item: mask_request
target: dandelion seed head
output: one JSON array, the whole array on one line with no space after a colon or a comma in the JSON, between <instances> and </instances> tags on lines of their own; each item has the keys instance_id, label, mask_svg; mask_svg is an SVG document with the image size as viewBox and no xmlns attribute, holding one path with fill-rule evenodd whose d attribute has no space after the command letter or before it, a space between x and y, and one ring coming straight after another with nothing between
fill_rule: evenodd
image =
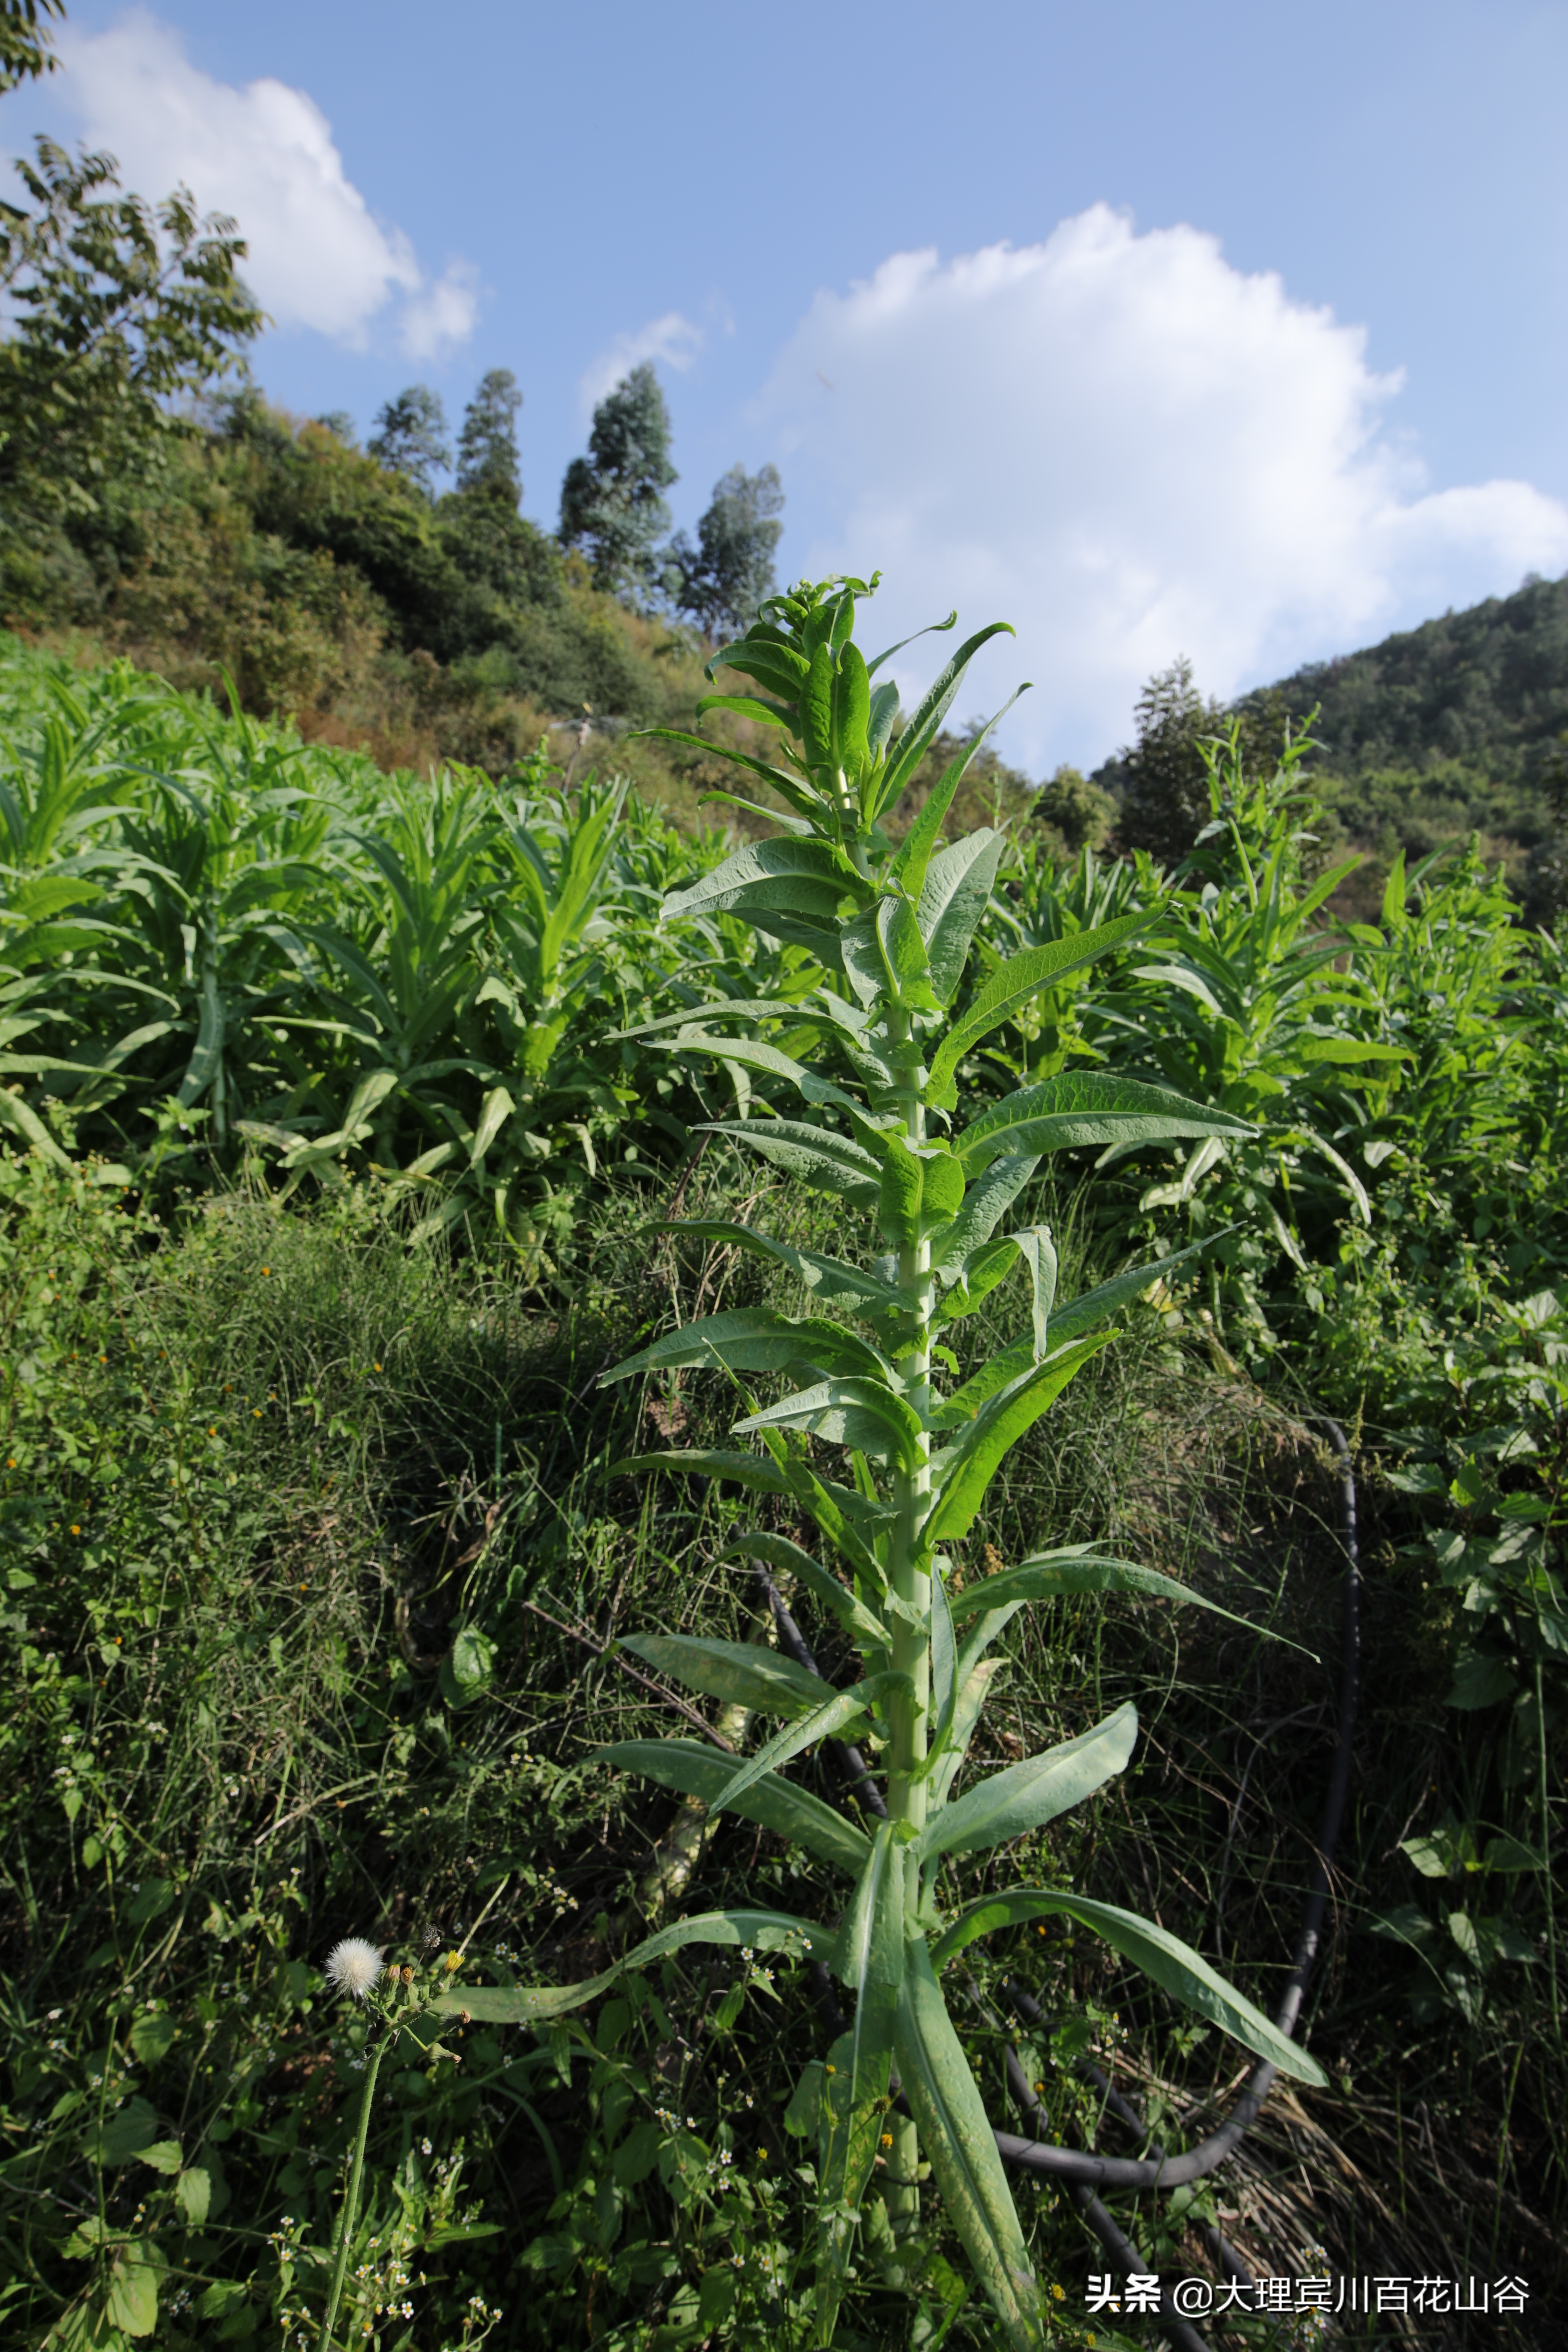
<instances>
[{"instance_id":1,"label":"dandelion seed head","mask_svg":"<svg viewBox=\"0 0 1568 2352\"><path fill-rule=\"evenodd\" d=\"M347 1937L334 1946L326 1962L326 1974L333 1990L363 2000L374 1985L382 1967L382 1949L362 1937Z\"/></svg>"}]
</instances>

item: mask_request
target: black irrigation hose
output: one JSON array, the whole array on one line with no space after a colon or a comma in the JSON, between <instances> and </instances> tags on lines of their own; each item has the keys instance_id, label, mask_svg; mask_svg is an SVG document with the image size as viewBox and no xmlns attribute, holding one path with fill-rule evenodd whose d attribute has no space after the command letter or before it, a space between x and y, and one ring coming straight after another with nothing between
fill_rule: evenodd
<instances>
[{"instance_id":1,"label":"black irrigation hose","mask_svg":"<svg viewBox=\"0 0 1568 2352\"><path fill-rule=\"evenodd\" d=\"M1235 2152L1265 2103L1278 2069L1268 2061L1259 2061L1226 2121L1194 2147L1173 2158L1158 2147L1145 2159L1108 2158L993 2129L999 2152L1008 2163L1059 2180L1109 2254L1128 2275L1147 2266L1095 2193L1096 2189L1173 2189L1200 2179ZM1275 2014L1276 2027L1291 2037L1320 1949L1332 1867L1348 1794L1359 1691L1360 1651L1360 1580L1355 1486L1350 1451L1342 1427L1329 1417L1318 1416L1338 1457L1345 1569L1342 1605L1342 1643L1338 1739L1309 1889L1288 1981ZM781 1647L807 1671L817 1671L812 1654L763 1564L752 1561L752 1574L775 1619ZM835 1761L865 1808L885 1818L885 1803L858 1748L829 1741ZM1146 2136L1142 2117L1099 2070L1086 2064L1081 2070L1100 2088L1110 2113L1142 2138ZM1173 2311L1163 2293L1164 2330L1178 2352L1205 2352L1204 2339ZM1029 2111L1039 2104L1010 2045L1006 2053L1009 2084ZM1205 2232L1215 2259L1234 2274L1246 2275L1245 2265L1217 2231ZM1025 1988L1008 1979L1002 1988L1016 2010L1037 2022L1043 2013Z\"/></svg>"}]
</instances>

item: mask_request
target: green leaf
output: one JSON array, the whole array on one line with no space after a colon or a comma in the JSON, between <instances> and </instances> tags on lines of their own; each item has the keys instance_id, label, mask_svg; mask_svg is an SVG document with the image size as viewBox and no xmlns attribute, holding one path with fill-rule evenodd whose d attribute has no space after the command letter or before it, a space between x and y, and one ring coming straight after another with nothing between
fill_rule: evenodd
<instances>
[{"instance_id":1,"label":"green leaf","mask_svg":"<svg viewBox=\"0 0 1568 2352\"><path fill-rule=\"evenodd\" d=\"M896 1132L889 1132L879 1201L879 1229L892 1250L907 1248L957 1217L964 1198L963 1174L956 1160L946 1150L931 1147L912 1150Z\"/></svg>"},{"instance_id":2,"label":"green leaf","mask_svg":"<svg viewBox=\"0 0 1568 2352\"><path fill-rule=\"evenodd\" d=\"M817 2257L814 2315L817 2344L831 2344L856 2238L853 2209L858 2207L875 2164L885 2108L880 2095L855 2104L850 2092L858 2063L854 2032L840 2036L831 2046L826 2065L816 2065L818 2147ZM804 2103L807 2087L804 2077L797 2097Z\"/></svg>"},{"instance_id":3,"label":"green leaf","mask_svg":"<svg viewBox=\"0 0 1568 2352\"><path fill-rule=\"evenodd\" d=\"M764 1909L733 1909L700 1915L675 1922L626 1953L600 1975L568 1986L535 1988L452 1987L433 1995L430 2008L441 2014L467 2013L481 2022L533 2022L570 2013L612 1986L625 1970L641 1969L668 1953L692 1943L735 1948L776 1949L794 1941L807 1954L825 1955L828 1939L821 1929L793 1916Z\"/></svg>"},{"instance_id":4,"label":"green leaf","mask_svg":"<svg viewBox=\"0 0 1568 2352\"><path fill-rule=\"evenodd\" d=\"M717 694L710 694L699 698L695 708L696 717L701 718L716 709L727 711L758 724L791 730L795 713L788 709L749 697Z\"/></svg>"},{"instance_id":5,"label":"green leaf","mask_svg":"<svg viewBox=\"0 0 1568 2352\"><path fill-rule=\"evenodd\" d=\"M755 1783L821 1739L832 1738L890 1695L912 1698L912 1685L907 1675L886 1672L870 1676L847 1692L831 1694L821 1705L770 1738L738 1769L710 1808L715 1812L729 1808Z\"/></svg>"},{"instance_id":6,"label":"green leaf","mask_svg":"<svg viewBox=\"0 0 1568 2352\"><path fill-rule=\"evenodd\" d=\"M918 903L918 925L926 946L932 991L940 1006L951 1004L962 982L974 931L984 914L1007 837L1001 833L984 828L938 853L930 862Z\"/></svg>"},{"instance_id":7,"label":"green leaf","mask_svg":"<svg viewBox=\"0 0 1568 2352\"><path fill-rule=\"evenodd\" d=\"M1158 919L1158 908L1121 918L1093 929L1029 950L1002 963L981 990L971 1008L947 1034L932 1064L925 1098L931 1107L952 1109L957 1098L954 1076L959 1065L970 1049L1020 1005L1045 988L1125 943Z\"/></svg>"},{"instance_id":8,"label":"green leaf","mask_svg":"<svg viewBox=\"0 0 1568 2352\"><path fill-rule=\"evenodd\" d=\"M620 1645L689 1689L724 1702L785 1717L803 1717L831 1691L831 1685L790 1661L756 1643L739 1643L680 1635L637 1635L622 1638Z\"/></svg>"},{"instance_id":9,"label":"green leaf","mask_svg":"<svg viewBox=\"0 0 1568 2352\"><path fill-rule=\"evenodd\" d=\"M189 2226L198 2229L206 2221L211 2206L212 2182L210 2171L204 2168L191 2166L180 2173L175 2184L174 2196L176 2207Z\"/></svg>"},{"instance_id":10,"label":"green leaf","mask_svg":"<svg viewBox=\"0 0 1568 2352\"><path fill-rule=\"evenodd\" d=\"M1121 1592L1147 1594L1184 1604L1196 1605L1265 1639L1281 1642L1318 1663L1316 1654L1287 1638L1219 1606L1196 1591L1159 1571L1095 1553L1089 1546L1068 1548L1031 1557L1013 1570L1005 1570L966 1589L955 1602L954 1616L961 1622L984 1611L1011 1608L1032 1601L1091 1593Z\"/></svg>"},{"instance_id":11,"label":"green leaf","mask_svg":"<svg viewBox=\"0 0 1568 2352\"><path fill-rule=\"evenodd\" d=\"M166 2011L155 2011L139 2016L132 2025L130 2038L132 2050L136 2057L144 2063L156 2063L165 2056L175 2040L177 2030L174 2019Z\"/></svg>"},{"instance_id":12,"label":"green leaf","mask_svg":"<svg viewBox=\"0 0 1568 2352\"><path fill-rule=\"evenodd\" d=\"M990 625L965 641L930 687L900 737L889 759L879 798L879 812L891 808L914 775L958 691L970 661L980 647L999 634L1016 635L1010 625L1000 623Z\"/></svg>"},{"instance_id":13,"label":"green leaf","mask_svg":"<svg viewBox=\"0 0 1568 2352\"><path fill-rule=\"evenodd\" d=\"M1040 2352L1039 2295L988 2116L946 2009L923 1937L908 1941L894 2048L895 2062L942 2199L946 2217L956 2229L1015 2352Z\"/></svg>"},{"instance_id":14,"label":"green leaf","mask_svg":"<svg viewBox=\"0 0 1568 2352\"><path fill-rule=\"evenodd\" d=\"M839 904L847 896L862 904L870 897L869 889L834 845L816 840L785 838L747 843L694 884L665 898L660 914L663 921L732 909L743 901L763 908L788 908L834 924Z\"/></svg>"},{"instance_id":15,"label":"green leaf","mask_svg":"<svg viewBox=\"0 0 1568 2352\"><path fill-rule=\"evenodd\" d=\"M657 1232L684 1233L699 1238L723 1242L788 1269L827 1307L847 1307L860 1314L908 1311L911 1303L897 1286L863 1269L785 1243L759 1229L719 1220L684 1220L663 1223L650 1229Z\"/></svg>"},{"instance_id":16,"label":"green leaf","mask_svg":"<svg viewBox=\"0 0 1568 2352\"><path fill-rule=\"evenodd\" d=\"M951 1731L931 1773L930 1807L939 1809L946 1802L951 1787L964 1759L992 1682L1005 1661L984 1658L980 1654L988 1640L994 1638L1016 1612L1004 1610L984 1620L976 1633L981 1637L965 1643L955 1664L958 1691Z\"/></svg>"},{"instance_id":17,"label":"green leaf","mask_svg":"<svg viewBox=\"0 0 1568 2352\"><path fill-rule=\"evenodd\" d=\"M497 1651L496 1642L478 1626L470 1624L460 1629L442 1666L441 1680L443 1694L453 1706L468 1705L487 1694L494 1676Z\"/></svg>"},{"instance_id":18,"label":"green leaf","mask_svg":"<svg viewBox=\"0 0 1568 2352\"><path fill-rule=\"evenodd\" d=\"M1009 1449L1046 1411L1080 1367L1108 1341L1108 1334L1062 1347L984 1404L975 1417L931 1462L932 1481L939 1496L923 1529L923 1540L932 1545L957 1539L966 1534L982 1504L990 1481Z\"/></svg>"},{"instance_id":19,"label":"green leaf","mask_svg":"<svg viewBox=\"0 0 1568 2352\"><path fill-rule=\"evenodd\" d=\"M1032 1286L1032 1346L1035 1363L1041 1361L1047 1353L1048 1324L1055 1296L1058 1275L1058 1258L1048 1226L1037 1225L1009 1236L1029 1270Z\"/></svg>"},{"instance_id":20,"label":"green leaf","mask_svg":"<svg viewBox=\"0 0 1568 2352\"><path fill-rule=\"evenodd\" d=\"M962 1207L952 1222L932 1243L931 1268L944 1279L952 1282L971 1254L989 1240L998 1223L1039 1163L1036 1155L1016 1155L994 1160L978 1180L967 1187Z\"/></svg>"},{"instance_id":21,"label":"green leaf","mask_svg":"<svg viewBox=\"0 0 1568 2352\"><path fill-rule=\"evenodd\" d=\"M931 1619L931 1656L932 1717L928 1752L934 1758L944 1750L952 1732L959 1694L957 1672L957 1643L942 1561L933 1559L930 1574Z\"/></svg>"},{"instance_id":22,"label":"green leaf","mask_svg":"<svg viewBox=\"0 0 1568 2352\"><path fill-rule=\"evenodd\" d=\"M1251 1136L1257 1129L1230 1113L1196 1105L1166 1089L1102 1073L1066 1073L1008 1096L964 1129L953 1147L968 1178L1003 1153L1040 1153L1083 1145L1135 1143L1173 1137Z\"/></svg>"},{"instance_id":23,"label":"green leaf","mask_svg":"<svg viewBox=\"0 0 1568 2352\"><path fill-rule=\"evenodd\" d=\"M158 2273L139 2244L130 2243L121 2250L110 2272L105 2315L110 2326L133 2337L152 2336L157 2326Z\"/></svg>"},{"instance_id":24,"label":"green leaf","mask_svg":"<svg viewBox=\"0 0 1568 2352\"><path fill-rule=\"evenodd\" d=\"M973 1787L930 1818L915 1849L921 1863L939 1853L989 1851L1038 1827L1078 1804L1126 1767L1138 1734L1136 1708L1129 1703L1089 1730L1037 1756L1002 1770Z\"/></svg>"},{"instance_id":25,"label":"green leaf","mask_svg":"<svg viewBox=\"0 0 1568 2352\"><path fill-rule=\"evenodd\" d=\"M883 999L921 1011L934 1010L935 1003L925 946L912 909L901 898L885 898L840 933L840 955L848 982L867 1012L876 1011Z\"/></svg>"},{"instance_id":26,"label":"green leaf","mask_svg":"<svg viewBox=\"0 0 1568 2352\"><path fill-rule=\"evenodd\" d=\"M889 878L917 902L921 896L927 867L958 785L968 768L997 724L1030 685L1022 684L995 715L963 746L927 798L906 835L889 869ZM885 782L876 799L878 814L888 805L888 796Z\"/></svg>"},{"instance_id":27,"label":"green leaf","mask_svg":"<svg viewBox=\"0 0 1568 2352\"><path fill-rule=\"evenodd\" d=\"M923 1433L920 1417L900 1395L870 1380L847 1378L821 1381L732 1425L736 1435L787 1428L809 1432L829 1443L859 1448L875 1460L896 1460L909 1467L915 1462Z\"/></svg>"},{"instance_id":28,"label":"green leaf","mask_svg":"<svg viewBox=\"0 0 1568 2352\"><path fill-rule=\"evenodd\" d=\"M660 1472L702 1475L716 1480L730 1479L752 1490L777 1495L789 1491L787 1484L773 1463L754 1454L732 1451L691 1449L652 1453L626 1458L612 1465L608 1475L627 1475L642 1472Z\"/></svg>"},{"instance_id":29,"label":"green leaf","mask_svg":"<svg viewBox=\"0 0 1568 2352\"><path fill-rule=\"evenodd\" d=\"M1064 1345L1140 1297L1156 1281L1180 1265L1196 1257L1231 1228L1221 1228L1186 1249L1124 1273L1051 1312L1051 1335L1056 1346ZM1032 1341L1025 1340L1000 1353L948 1397L930 1420L931 1430L951 1430L972 1419L987 1399L1027 1371L1034 1360ZM966 1197L965 1213L980 1189L973 1186ZM983 1185L996 1170L1010 1163L994 1162Z\"/></svg>"},{"instance_id":30,"label":"green leaf","mask_svg":"<svg viewBox=\"0 0 1568 2352\"><path fill-rule=\"evenodd\" d=\"M827 644L820 644L814 649L800 693L798 706L800 730L805 761L814 771L837 769L833 734L833 709L835 673L833 655Z\"/></svg>"},{"instance_id":31,"label":"green leaf","mask_svg":"<svg viewBox=\"0 0 1568 2352\"><path fill-rule=\"evenodd\" d=\"M679 1328L599 1376L602 1387L652 1370L725 1367L742 1371L837 1371L874 1380L885 1376L887 1369L878 1351L843 1327L825 1318L795 1318L767 1308L732 1309Z\"/></svg>"},{"instance_id":32,"label":"green leaf","mask_svg":"<svg viewBox=\"0 0 1568 2352\"><path fill-rule=\"evenodd\" d=\"M873 1549L859 1531L858 1521L867 1519L868 1510L863 1498L835 1484L819 1478L807 1463L790 1455L787 1440L777 1432L763 1432L763 1437L789 1489L870 1590L879 1591L886 1580ZM884 1507L875 1507L875 1516L880 1518Z\"/></svg>"},{"instance_id":33,"label":"green leaf","mask_svg":"<svg viewBox=\"0 0 1568 2352\"><path fill-rule=\"evenodd\" d=\"M637 738L668 740L700 751L710 757L717 756L764 781L801 818L820 817L826 807L821 796L800 777L766 761L683 730L657 727L637 730ZM716 792L703 794L704 798L726 799L731 797ZM772 816L774 813L764 810L762 814Z\"/></svg>"},{"instance_id":34,"label":"green leaf","mask_svg":"<svg viewBox=\"0 0 1568 2352\"><path fill-rule=\"evenodd\" d=\"M895 1823L884 1820L878 1824L844 1918L830 1965L843 1982L857 1992L856 2016L847 2041L850 2079L849 2096L853 2105L886 2094L905 1955L905 1874L908 1848L894 1837Z\"/></svg>"},{"instance_id":35,"label":"green leaf","mask_svg":"<svg viewBox=\"0 0 1568 2352\"><path fill-rule=\"evenodd\" d=\"M756 1530L731 1539L719 1555L721 1559L736 1557L754 1558L789 1576L797 1577L857 1641L879 1650L886 1644L887 1630L864 1604L792 1538Z\"/></svg>"},{"instance_id":36,"label":"green leaf","mask_svg":"<svg viewBox=\"0 0 1568 2352\"><path fill-rule=\"evenodd\" d=\"M795 1087L805 1100L815 1105L832 1105L859 1113L862 1106L841 1087L821 1077L792 1056L764 1041L731 1039L715 1034L683 1031L677 1038L659 1040L655 1049L673 1055L700 1051L783 1079Z\"/></svg>"},{"instance_id":37,"label":"green leaf","mask_svg":"<svg viewBox=\"0 0 1568 2352\"><path fill-rule=\"evenodd\" d=\"M93 2151L100 2165L111 2170L141 2156L157 2138L157 2119L150 2104L139 2097L133 2097L105 2117Z\"/></svg>"},{"instance_id":38,"label":"green leaf","mask_svg":"<svg viewBox=\"0 0 1568 2352\"><path fill-rule=\"evenodd\" d=\"M875 1209L880 1192L881 1164L860 1145L831 1130L782 1119L737 1123L713 1123L706 1131L731 1137L809 1186L840 1199L848 1209Z\"/></svg>"},{"instance_id":39,"label":"green leaf","mask_svg":"<svg viewBox=\"0 0 1568 2352\"><path fill-rule=\"evenodd\" d=\"M731 1802L731 1811L759 1823L855 1876L858 1874L869 1851L868 1840L860 1830L814 1795L774 1774L765 1778ZM595 1759L642 1776L696 1798L710 1807L733 1775L733 1762L710 1745L680 1739L618 1741L595 1751Z\"/></svg>"},{"instance_id":40,"label":"green leaf","mask_svg":"<svg viewBox=\"0 0 1568 2352\"><path fill-rule=\"evenodd\" d=\"M1020 1887L971 1903L947 1926L932 1948L932 1959L940 1966L977 1937L1039 1916L1064 1916L1099 1935L1174 1998L1198 2012L1291 2078L1322 2089L1329 2080L1315 2061L1281 2033L1247 1998L1218 1976L1199 1955L1163 1928L1114 1906L1082 1896L1037 1888Z\"/></svg>"},{"instance_id":41,"label":"green leaf","mask_svg":"<svg viewBox=\"0 0 1568 2352\"><path fill-rule=\"evenodd\" d=\"M852 641L843 644L832 693L832 735L837 763L855 785L868 762L868 740L870 715L870 689L868 674L863 655Z\"/></svg>"}]
</instances>

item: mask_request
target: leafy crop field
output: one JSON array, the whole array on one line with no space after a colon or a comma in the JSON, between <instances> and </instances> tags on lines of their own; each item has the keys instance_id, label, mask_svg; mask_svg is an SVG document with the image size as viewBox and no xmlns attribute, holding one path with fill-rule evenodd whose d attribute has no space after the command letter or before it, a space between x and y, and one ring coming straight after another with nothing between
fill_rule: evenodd
<instances>
[{"instance_id":1,"label":"leafy crop field","mask_svg":"<svg viewBox=\"0 0 1568 2352\"><path fill-rule=\"evenodd\" d=\"M831 1917L843 1890L799 1843L595 1765L599 1746L709 1727L743 1748L761 1727L693 1701L617 1643L648 1629L769 1641L731 1487L617 1470L629 1454L733 1443L722 1376L679 1369L601 1390L600 1372L671 1328L727 1307L802 1307L792 1275L658 1220L767 1223L797 1250L843 1247L842 1215L712 1131L738 1116L800 1115L764 1057L716 1058L693 1009L763 997L784 1007L757 1034L788 1055L818 968L721 910L660 919L731 845L681 835L611 778L394 776L118 668L79 676L12 646L0 667L0 1377L7 1712L4 1731L5 2331L19 2344L313 2342L365 2061L365 2026L321 1974L337 1938L467 1954L466 1983L586 1979L669 1916L743 1901ZM964 1115L1073 1069L1151 1081L1252 1124L1254 1138L1059 1152L1019 1208L1055 1231L1062 1298L1201 1240L1205 1254L1140 1297L950 1549L965 1583L1049 1546L1114 1543L1246 1622L1127 1597L1064 1597L1008 1631L974 1753L987 1766L1079 1734L1137 1690L1144 1720L1135 1769L1009 1853L1015 1870L1157 1917L1268 2008L1287 1969L1335 1736L1341 1520L1321 1414L1348 1433L1361 1505L1366 1639L1351 1803L1307 2036L1331 2087L1275 2093L1244 2153L1194 2194L1110 2200L1158 2270L1213 2272L1215 2225L1252 2267L1528 2277L1520 2319L1391 2321L1386 2342L1558 2342L1565 2189L1562 1843L1568 973L1474 856L1394 866L1376 920L1327 930L1308 780L1290 748L1268 783L1217 754L1211 826L1184 868L1051 858L1022 822L1008 835L957 1016L1005 957L1139 913L1152 919L1126 947L1038 993L958 1066ZM404 2346L806 2342L815 2200L801 2070L833 2040L809 1967L787 1955L675 1954L543 2032L473 2023L385 2077L372 2127L340 2340ZM963 2042L998 2128L1024 2126L1003 2058L1008 1984L1031 1988L1045 2021L1015 2031L1057 2141L1127 2147L1079 2063L1095 2054L1169 2143L1202 2137L1236 2079L1227 2046L1085 1936L1025 1927L971 1948ZM836 2343L990 2346L994 2323L940 2198L925 2188L912 2225L872 2198ZM1018 2205L1055 2342L1086 2342L1082 2275L1104 2265L1069 2200L1026 2184ZM953 1331L958 1370L1029 1342L1026 1287L1002 1281ZM830 1673L843 1640L795 1589L790 1601ZM853 1818L823 1753L794 1775ZM1227 2332L1284 2345L1300 2323L1259 2318ZM767 1504L776 1536L805 1539L787 1495Z\"/></svg>"}]
</instances>

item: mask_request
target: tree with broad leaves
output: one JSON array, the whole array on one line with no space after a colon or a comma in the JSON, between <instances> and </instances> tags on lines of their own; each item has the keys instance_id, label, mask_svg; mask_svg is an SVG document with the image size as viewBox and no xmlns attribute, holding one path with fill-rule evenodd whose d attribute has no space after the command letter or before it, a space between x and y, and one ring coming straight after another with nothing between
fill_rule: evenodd
<instances>
[{"instance_id":1,"label":"tree with broad leaves","mask_svg":"<svg viewBox=\"0 0 1568 2352\"><path fill-rule=\"evenodd\" d=\"M433 475L451 467L452 454L447 438L444 407L439 395L425 383L414 383L385 403L375 418L376 429L368 445L368 452L385 470L404 476L427 498L434 497Z\"/></svg>"},{"instance_id":2,"label":"tree with broad leaves","mask_svg":"<svg viewBox=\"0 0 1568 2352\"><path fill-rule=\"evenodd\" d=\"M752 477L737 464L715 486L711 503L700 521L696 546L682 533L670 546L668 567L671 596L678 611L691 614L710 635L743 630L775 587L774 555L784 525L777 520L785 500L776 467L769 462Z\"/></svg>"},{"instance_id":3,"label":"tree with broad leaves","mask_svg":"<svg viewBox=\"0 0 1568 2352\"><path fill-rule=\"evenodd\" d=\"M668 530L671 516L662 493L679 478L668 454L671 435L668 409L652 364L645 362L634 369L595 409L588 456L572 460L563 484L559 536L563 546L582 548L588 556L595 586L620 592L647 590L655 580L655 544Z\"/></svg>"},{"instance_id":4,"label":"tree with broad leaves","mask_svg":"<svg viewBox=\"0 0 1568 2352\"><path fill-rule=\"evenodd\" d=\"M53 35L45 19L64 20L63 0L0 0L0 95L16 87L25 79L37 79L55 69L58 61L53 52Z\"/></svg>"},{"instance_id":5,"label":"tree with broad leaves","mask_svg":"<svg viewBox=\"0 0 1568 2352\"><path fill-rule=\"evenodd\" d=\"M139 196L121 194L114 160L101 153L70 156L50 140L38 140L36 162L16 164L31 206L0 205L0 300L9 322L0 346L0 492L11 532L96 510L98 485L153 465L168 436L195 427L174 406L242 365L243 348L265 318L237 273L247 248L231 219L200 215L183 187L154 207Z\"/></svg>"}]
</instances>

